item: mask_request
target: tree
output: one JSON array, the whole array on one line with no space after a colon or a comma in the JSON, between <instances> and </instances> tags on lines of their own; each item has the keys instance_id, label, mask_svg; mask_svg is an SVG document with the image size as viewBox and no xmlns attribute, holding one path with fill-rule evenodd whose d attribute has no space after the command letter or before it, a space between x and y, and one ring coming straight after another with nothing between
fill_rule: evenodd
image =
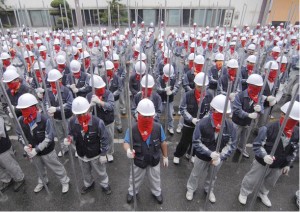
<instances>
[{"instance_id":1,"label":"tree","mask_svg":"<svg viewBox=\"0 0 300 212\"><path fill-rule=\"evenodd\" d=\"M57 16L56 21L56 25L57 25L61 28L63 28L63 24L61 23L64 23L65 29L67 26L67 18L69 23L70 28L71 26L72 28L71 14L72 10L71 12L68 2L65 0L53 0L50 5L51 5L52 8L55 8L55 10L51 10L50 13L53 16ZM68 18L67 17L66 19L66 15L64 7L64 1L66 2L67 16ZM60 6L62 10L62 13L63 17L61 17L61 15Z\"/></svg>"},{"instance_id":2,"label":"tree","mask_svg":"<svg viewBox=\"0 0 300 212\"><path fill-rule=\"evenodd\" d=\"M11 7L6 5L5 1L7 0L0 0L0 15L2 19L2 22L4 27L8 27L10 26L10 22L8 16L9 15L8 10L12 8ZM5 16L9 24L5 24L4 18Z\"/></svg>"},{"instance_id":3,"label":"tree","mask_svg":"<svg viewBox=\"0 0 300 212\"><path fill-rule=\"evenodd\" d=\"M126 23L128 22L126 5L120 3L120 0L113 0L108 2L110 6L111 22L111 23L116 29L118 26L118 6L119 8L119 13L120 23L122 26L122 23ZM100 16L101 23L105 23L108 24L108 9L104 11Z\"/></svg>"}]
</instances>

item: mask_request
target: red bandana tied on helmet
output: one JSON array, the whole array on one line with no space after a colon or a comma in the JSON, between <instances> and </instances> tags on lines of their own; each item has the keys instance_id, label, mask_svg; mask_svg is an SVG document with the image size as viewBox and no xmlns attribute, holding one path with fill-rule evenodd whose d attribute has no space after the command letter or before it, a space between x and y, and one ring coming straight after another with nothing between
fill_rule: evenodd
<instances>
[{"instance_id":1,"label":"red bandana tied on helmet","mask_svg":"<svg viewBox=\"0 0 300 212\"><path fill-rule=\"evenodd\" d=\"M195 49L194 47L191 47L190 50L191 53L194 53Z\"/></svg>"},{"instance_id":2,"label":"red bandana tied on helmet","mask_svg":"<svg viewBox=\"0 0 300 212\"><path fill-rule=\"evenodd\" d=\"M141 77L141 75L137 73L136 74L135 79L138 81L140 81Z\"/></svg>"},{"instance_id":3,"label":"red bandana tied on helmet","mask_svg":"<svg viewBox=\"0 0 300 212\"><path fill-rule=\"evenodd\" d=\"M277 76L277 70L270 70L268 77L268 79L272 84L274 82Z\"/></svg>"},{"instance_id":4,"label":"red bandana tied on helmet","mask_svg":"<svg viewBox=\"0 0 300 212\"><path fill-rule=\"evenodd\" d=\"M86 70L90 67L91 61L91 59L89 58L85 58L84 61L85 68Z\"/></svg>"},{"instance_id":5,"label":"red bandana tied on helmet","mask_svg":"<svg viewBox=\"0 0 300 212\"><path fill-rule=\"evenodd\" d=\"M2 60L2 62L5 68L6 67L7 67L11 64L10 59L6 59Z\"/></svg>"},{"instance_id":6,"label":"red bandana tied on helmet","mask_svg":"<svg viewBox=\"0 0 300 212\"><path fill-rule=\"evenodd\" d=\"M102 99L102 97L105 93L105 87L100 88L96 89L95 88L95 93L98 98Z\"/></svg>"},{"instance_id":7,"label":"red bandana tied on helmet","mask_svg":"<svg viewBox=\"0 0 300 212\"><path fill-rule=\"evenodd\" d=\"M153 88L149 88L148 86L147 91L147 97L146 94L146 88L144 87L142 87L142 94L143 98L150 97L152 94Z\"/></svg>"},{"instance_id":8,"label":"red bandana tied on helmet","mask_svg":"<svg viewBox=\"0 0 300 212\"><path fill-rule=\"evenodd\" d=\"M292 134L293 134L294 128L297 124L298 122L297 120L291 119L289 118L287 121L286 125L284 129L284 134L285 132L286 137L291 138ZM283 123L284 117L281 117L280 120L280 126Z\"/></svg>"},{"instance_id":9,"label":"red bandana tied on helmet","mask_svg":"<svg viewBox=\"0 0 300 212\"><path fill-rule=\"evenodd\" d=\"M282 63L280 67L280 72L283 73L286 71L286 66L287 64L286 63Z\"/></svg>"},{"instance_id":10,"label":"red bandana tied on helmet","mask_svg":"<svg viewBox=\"0 0 300 212\"><path fill-rule=\"evenodd\" d=\"M253 72L254 65L252 64L247 64L248 75L250 76Z\"/></svg>"},{"instance_id":11,"label":"red bandana tied on helmet","mask_svg":"<svg viewBox=\"0 0 300 212\"><path fill-rule=\"evenodd\" d=\"M195 70L194 70L197 74L201 72L203 67L203 64L196 64L195 62Z\"/></svg>"},{"instance_id":12,"label":"red bandana tied on helmet","mask_svg":"<svg viewBox=\"0 0 300 212\"><path fill-rule=\"evenodd\" d=\"M133 59L137 59L137 58L139 54L139 52L138 51L134 51L133 57L135 58Z\"/></svg>"},{"instance_id":13,"label":"red bandana tied on helmet","mask_svg":"<svg viewBox=\"0 0 300 212\"><path fill-rule=\"evenodd\" d=\"M234 81L234 80L236 76L236 68L228 68L228 72L230 81Z\"/></svg>"},{"instance_id":14,"label":"red bandana tied on helmet","mask_svg":"<svg viewBox=\"0 0 300 212\"><path fill-rule=\"evenodd\" d=\"M189 69L192 69L194 64L194 61L193 60L189 60Z\"/></svg>"},{"instance_id":15,"label":"red bandana tied on helmet","mask_svg":"<svg viewBox=\"0 0 300 212\"><path fill-rule=\"evenodd\" d=\"M46 60L47 52L45 51L41 51L40 54L43 59Z\"/></svg>"},{"instance_id":16,"label":"red bandana tied on helmet","mask_svg":"<svg viewBox=\"0 0 300 212\"><path fill-rule=\"evenodd\" d=\"M273 52L271 53L273 58L276 60L278 59L280 53L278 52Z\"/></svg>"},{"instance_id":17,"label":"red bandana tied on helmet","mask_svg":"<svg viewBox=\"0 0 300 212\"><path fill-rule=\"evenodd\" d=\"M88 131L88 124L91 118L91 114L89 113L85 113L87 114L82 114L77 116L78 121L82 128L85 133Z\"/></svg>"},{"instance_id":18,"label":"red bandana tied on helmet","mask_svg":"<svg viewBox=\"0 0 300 212\"><path fill-rule=\"evenodd\" d=\"M166 84L167 83L169 79L170 78L165 75L163 75L163 80Z\"/></svg>"},{"instance_id":19,"label":"red bandana tied on helmet","mask_svg":"<svg viewBox=\"0 0 300 212\"><path fill-rule=\"evenodd\" d=\"M259 94L262 88L261 86L257 86L250 84L248 84L248 94L251 99L256 103L258 102L258 100Z\"/></svg>"},{"instance_id":20,"label":"red bandana tied on helmet","mask_svg":"<svg viewBox=\"0 0 300 212\"><path fill-rule=\"evenodd\" d=\"M65 64L59 64L58 63L57 68L60 72L63 72L66 66Z\"/></svg>"},{"instance_id":21,"label":"red bandana tied on helmet","mask_svg":"<svg viewBox=\"0 0 300 212\"><path fill-rule=\"evenodd\" d=\"M113 63L114 65L115 70L118 70L119 66L119 62L115 62Z\"/></svg>"},{"instance_id":22,"label":"red bandana tied on helmet","mask_svg":"<svg viewBox=\"0 0 300 212\"><path fill-rule=\"evenodd\" d=\"M16 95L15 94L18 90L21 84L19 81L10 81L12 82L8 82L7 85L10 90L12 96Z\"/></svg>"},{"instance_id":23,"label":"red bandana tied on helmet","mask_svg":"<svg viewBox=\"0 0 300 212\"><path fill-rule=\"evenodd\" d=\"M141 135L144 142L147 140L147 139L151 134L153 127L153 123L154 119L153 116L144 116L139 113L138 114L138 119L137 121L138 125L138 129Z\"/></svg>"},{"instance_id":24,"label":"red bandana tied on helmet","mask_svg":"<svg viewBox=\"0 0 300 212\"><path fill-rule=\"evenodd\" d=\"M213 122L215 126L215 130L218 134L219 130L220 132L222 119L223 114L218 112L213 112L212 115Z\"/></svg>"},{"instance_id":25,"label":"red bandana tied on helmet","mask_svg":"<svg viewBox=\"0 0 300 212\"><path fill-rule=\"evenodd\" d=\"M32 121L36 119L38 110L36 106L35 105L24 109L21 109L22 116L25 118L23 120L24 124L28 124L32 122Z\"/></svg>"},{"instance_id":26,"label":"red bandana tied on helmet","mask_svg":"<svg viewBox=\"0 0 300 212\"><path fill-rule=\"evenodd\" d=\"M54 50L55 48L56 53L60 51L60 46L58 45L54 45Z\"/></svg>"},{"instance_id":27,"label":"red bandana tied on helmet","mask_svg":"<svg viewBox=\"0 0 300 212\"><path fill-rule=\"evenodd\" d=\"M36 73L36 76L39 83L43 82L42 81L41 73L38 69L35 73ZM43 70L43 74L45 77L45 73Z\"/></svg>"},{"instance_id":28,"label":"red bandana tied on helmet","mask_svg":"<svg viewBox=\"0 0 300 212\"><path fill-rule=\"evenodd\" d=\"M50 82L51 89L54 95L58 94L57 93L56 83L54 82ZM62 84L62 82L59 82L59 86L63 85Z\"/></svg>"},{"instance_id":29,"label":"red bandana tied on helmet","mask_svg":"<svg viewBox=\"0 0 300 212\"><path fill-rule=\"evenodd\" d=\"M194 91L194 95L198 105L199 105L201 93L201 89L199 92L196 88ZM204 95L202 96L205 96L205 92Z\"/></svg>"}]
</instances>

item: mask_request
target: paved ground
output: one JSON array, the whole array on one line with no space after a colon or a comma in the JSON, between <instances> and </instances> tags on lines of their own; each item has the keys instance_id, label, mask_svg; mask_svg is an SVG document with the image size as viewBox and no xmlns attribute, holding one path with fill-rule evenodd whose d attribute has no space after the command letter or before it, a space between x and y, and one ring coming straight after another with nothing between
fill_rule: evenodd
<instances>
[{"instance_id":1,"label":"paved ground","mask_svg":"<svg viewBox=\"0 0 300 212\"><path fill-rule=\"evenodd\" d=\"M50 199L45 190L36 195L33 190L37 182L37 175L33 166L28 160L23 158L22 153L22 147L17 142L13 141L15 148L17 152L16 156L26 176L26 186L16 194L11 187L4 193L9 199L5 202L0 202L0 206L1 210L56 210L54 211L66 210L70 211L77 210L133 210L133 205L126 204L126 197L128 185L130 162L120 143L115 143L115 159L113 163L107 164L107 171L109 176L112 189L112 193L109 197L102 193L99 183L96 185L95 190L81 197L77 196L76 187L75 176L72 170L68 155L60 159L65 165L71 180L71 184L70 191L66 194L61 194L61 185L50 170L49 173L49 189L51 193ZM194 196L194 201L187 201L185 197L187 180L192 169L193 165L184 158L181 159L181 163L177 166L172 163L173 153L180 138L179 133L172 136L168 136L169 160L169 168L161 168L162 188L164 199L163 205L158 205L152 196L146 178L137 199L137 210L152 210L159 211L165 210L176 211L201 210L205 201L204 191L202 187L203 179L199 183L199 187ZM243 159L239 167L239 172L237 173L237 163L233 163L231 159L222 166L218 174L218 178L215 187L215 194L218 201L214 204L209 204L208 210L220 211L218 210L233 211L247 210L247 207L241 205L237 199L242 179L249 169L253 159L253 154L250 147L247 147L252 157L249 159ZM288 176L282 176L279 180L275 188L270 192L269 196L272 202L273 206L270 208L265 207L258 198L253 210L264 211L277 211L281 210L286 211L294 211L298 210L294 198L294 194L299 188L299 162L296 161ZM76 159L75 168L79 186L82 186L82 174ZM121 142L124 134L115 134L115 142ZM123 117L123 127L126 128L126 117ZM177 126L178 116L175 116L176 119L175 126ZM275 115L278 117L278 111Z\"/></svg>"}]
</instances>

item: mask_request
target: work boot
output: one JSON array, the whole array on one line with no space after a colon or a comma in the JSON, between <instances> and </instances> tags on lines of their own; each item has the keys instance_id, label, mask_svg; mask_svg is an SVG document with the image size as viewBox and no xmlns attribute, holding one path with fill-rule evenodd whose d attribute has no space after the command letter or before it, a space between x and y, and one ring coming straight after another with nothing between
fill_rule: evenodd
<instances>
[{"instance_id":1,"label":"work boot","mask_svg":"<svg viewBox=\"0 0 300 212\"><path fill-rule=\"evenodd\" d=\"M113 156L114 155L107 154L107 161L111 163L112 163L114 159Z\"/></svg>"},{"instance_id":2,"label":"work boot","mask_svg":"<svg viewBox=\"0 0 300 212\"><path fill-rule=\"evenodd\" d=\"M94 189L94 183L95 185L94 181L89 187L84 186L82 187L80 192L82 193L80 194L85 194L89 192Z\"/></svg>"},{"instance_id":3,"label":"work boot","mask_svg":"<svg viewBox=\"0 0 300 212\"><path fill-rule=\"evenodd\" d=\"M174 135L174 131L173 128L169 128L168 130L171 135Z\"/></svg>"},{"instance_id":4,"label":"work boot","mask_svg":"<svg viewBox=\"0 0 300 212\"><path fill-rule=\"evenodd\" d=\"M38 183L36 187L34 188L34 192L37 193L41 191L44 187L45 186L41 183Z\"/></svg>"},{"instance_id":5,"label":"work boot","mask_svg":"<svg viewBox=\"0 0 300 212\"><path fill-rule=\"evenodd\" d=\"M246 148L245 148L242 153L245 158L249 158L250 157L248 152L247 152Z\"/></svg>"},{"instance_id":6,"label":"work boot","mask_svg":"<svg viewBox=\"0 0 300 212\"><path fill-rule=\"evenodd\" d=\"M163 198L161 193L159 196L157 196L153 195L157 201L159 203L157 204L162 204L163 202Z\"/></svg>"},{"instance_id":7,"label":"work boot","mask_svg":"<svg viewBox=\"0 0 300 212\"><path fill-rule=\"evenodd\" d=\"M188 190L186 194L186 199L190 201L193 199L193 192Z\"/></svg>"},{"instance_id":8,"label":"work boot","mask_svg":"<svg viewBox=\"0 0 300 212\"><path fill-rule=\"evenodd\" d=\"M245 196L240 193L238 197L239 202L244 205L246 204L247 200L247 196Z\"/></svg>"},{"instance_id":9,"label":"work boot","mask_svg":"<svg viewBox=\"0 0 300 212\"><path fill-rule=\"evenodd\" d=\"M127 196L127 203L130 204L133 200L133 196L128 193Z\"/></svg>"},{"instance_id":10,"label":"work boot","mask_svg":"<svg viewBox=\"0 0 300 212\"><path fill-rule=\"evenodd\" d=\"M267 206L267 207L271 207L272 205L270 200L267 195L266 195L259 193L258 196L258 198L259 196L263 204Z\"/></svg>"},{"instance_id":11,"label":"work boot","mask_svg":"<svg viewBox=\"0 0 300 212\"><path fill-rule=\"evenodd\" d=\"M216 202L216 198L213 192L210 192L209 196L209 200L211 203L215 203Z\"/></svg>"},{"instance_id":12,"label":"work boot","mask_svg":"<svg viewBox=\"0 0 300 212\"><path fill-rule=\"evenodd\" d=\"M68 192L69 190L69 183L65 183L63 184L62 185L62 193L64 194Z\"/></svg>"},{"instance_id":13,"label":"work boot","mask_svg":"<svg viewBox=\"0 0 300 212\"><path fill-rule=\"evenodd\" d=\"M19 191L24 184L25 183L25 179L22 180L14 183L14 191L17 192Z\"/></svg>"},{"instance_id":14,"label":"work boot","mask_svg":"<svg viewBox=\"0 0 300 212\"><path fill-rule=\"evenodd\" d=\"M109 185L106 187L102 187L102 191L107 195L110 195L112 193L111 188Z\"/></svg>"},{"instance_id":15,"label":"work boot","mask_svg":"<svg viewBox=\"0 0 300 212\"><path fill-rule=\"evenodd\" d=\"M173 163L177 165L178 163L179 165L179 160L181 160L177 157L174 157L173 159Z\"/></svg>"},{"instance_id":16,"label":"work boot","mask_svg":"<svg viewBox=\"0 0 300 212\"><path fill-rule=\"evenodd\" d=\"M178 126L176 130L177 133L180 134L182 130L182 128Z\"/></svg>"},{"instance_id":17,"label":"work boot","mask_svg":"<svg viewBox=\"0 0 300 212\"><path fill-rule=\"evenodd\" d=\"M10 182L1 182L0 187L0 191L2 192L6 191L9 187L9 186L13 184L13 180L10 180Z\"/></svg>"}]
</instances>

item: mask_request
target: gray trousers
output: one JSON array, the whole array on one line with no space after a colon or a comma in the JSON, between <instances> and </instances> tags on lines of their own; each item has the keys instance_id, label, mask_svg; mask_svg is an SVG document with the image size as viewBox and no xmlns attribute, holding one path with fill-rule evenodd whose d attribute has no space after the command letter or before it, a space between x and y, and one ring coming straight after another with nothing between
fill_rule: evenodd
<instances>
[{"instance_id":1,"label":"gray trousers","mask_svg":"<svg viewBox=\"0 0 300 212\"><path fill-rule=\"evenodd\" d=\"M68 147L69 146L64 145L63 141L65 137L65 133L63 127L63 121L61 120L52 119L54 120L55 129L53 130L57 131L55 133L58 140L60 146L63 153L67 152L69 150ZM68 119L65 120L68 122Z\"/></svg>"},{"instance_id":2,"label":"gray trousers","mask_svg":"<svg viewBox=\"0 0 300 212\"><path fill-rule=\"evenodd\" d=\"M136 194L140 191L139 190L140 186L142 183L146 173L147 173L148 178L150 185L150 189L153 195L155 196L159 196L161 193L161 189L160 170L160 163L154 167L150 166L148 166L144 169L140 168L135 165L133 165L134 167L134 175ZM133 182L131 168L130 171L129 186L128 193L133 196Z\"/></svg>"},{"instance_id":3,"label":"gray trousers","mask_svg":"<svg viewBox=\"0 0 300 212\"><path fill-rule=\"evenodd\" d=\"M59 180L61 184L65 184L69 183L70 180L64 167L59 160L55 150L53 150L53 151L46 155L38 156L37 155L34 159L37 165L38 171L40 171L41 174L43 178L46 183L48 182L47 171L46 167L47 167L53 171ZM42 181L39 177L38 179L38 183L42 185Z\"/></svg>"},{"instance_id":4,"label":"gray trousers","mask_svg":"<svg viewBox=\"0 0 300 212\"><path fill-rule=\"evenodd\" d=\"M6 183L10 182L12 179L16 182L21 181L24 179L24 174L18 163L15 158L12 148L11 148L8 150L0 154L0 181Z\"/></svg>"},{"instance_id":5,"label":"gray trousers","mask_svg":"<svg viewBox=\"0 0 300 212\"><path fill-rule=\"evenodd\" d=\"M87 162L85 162L80 159L79 158L79 163L83 164L82 165L83 177L84 182L84 186L88 187L91 186L94 181L92 174L92 168L99 177L100 175L100 185L105 188L109 185L109 181L107 173L105 164L101 164L98 157L97 159L96 159Z\"/></svg>"},{"instance_id":6,"label":"gray trousers","mask_svg":"<svg viewBox=\"0 0 300 212\"><path fill-rule=\"evenodd\" d=\"M173 102L169 102L168 113L168 129L173 128L174 128L174 123L173 112L174 110L173 106ZM162 113L164 113L165 114L165 118L166 120L166 110L165 112L167 104L168 103L163 103L162 106Z\"/></svg>"},{"instance_id":7,"label":"gray trousers","mask_svg":"<svg viewBox=\"0 0 300 212\"><path fill-rule=\"evenodd\" d=\"M114 102L114 115L117 128L122 128L121 116L120 111L120 101L118 100Z\"/></svg>"},{"instance_id":8,"label":"gray trousers","mask_svg":"<svg viewBox=\"0 0 300 212\"><path fill-rule=\"evenodd\" d=\"M120 94L119 101L120 107L120 111L125 112L126 112L126 106L125 97L125 93L124 89L123 89Z\"/></svg>"},{"instance_id":9,"label":"gray trousers","mask_svg":"<svg viewBox=\"0 0 300 212\"><path fill-rule=\"evenodd\" d=\"M110 123L112 124L106 125L106 128L108 132L110 137L109 140L109 149L107 153L108 154L112 155L114 152L114 122Z\"/></svg>"},{"instance_id":10,"label":"gray trousers","mask_svg":"<svg viewBox=\"0 0 300 212\"><path fill-rule=\"evenodd\" d=\"M246 136L248 133L250 127L248 126L244 126L236 125L237 129L237 148L240 150L242 150L244 146L244 149L246 149L246 142L247 144Z\"/></svg>"},{"instance_id":11,"label":"gray trousers","mask_svg":"<svg viewBox=\"0 0 300 212\"><path fill-rule=\"evenodd\" d=\"M204 184L204 190L208 193L210 180L212 174L213 166L210 161L205 161L201 160L197 157L195 157L194 166L187 183L187 190L191 192L195 192L196 191L198 187L198 183L200 178L200 175L202 175L206 172L206 176ZM212 185L211 192L213 192L215 182L217 178L217 173L219 170L222 164L222 160L221 162L216 168L216 172L215 177L212 182Z\"/></svg>"},{"instance_id":12,"label":"gray trousers","mask_svg":"<svg viewBox=\"0 0 300 212\"><path fill-rule=\"evenodd\" d=\"M182 129L183 128L184 120L183 116L181 114L179 120L177 127Z\"/></svg>"},{"instance_id":13,"label":"gray trousers","mask_svg":"<svg viewBox=\"0 0 300 212\"><path fill-rule=\"evenodd\" d=\"M265 168L265 167L255 160L254 160L251 166L251 170L247 173L243 179L241 187L240 192L242 195L247 196L252 193L258 183L258 181L264 172ZM265 177L259 192L264 195L268 194L270 189L275 186L276 183L282 173L282 169L278 168L269 168L266 177Z\"/></svg>"}]
</instances>

